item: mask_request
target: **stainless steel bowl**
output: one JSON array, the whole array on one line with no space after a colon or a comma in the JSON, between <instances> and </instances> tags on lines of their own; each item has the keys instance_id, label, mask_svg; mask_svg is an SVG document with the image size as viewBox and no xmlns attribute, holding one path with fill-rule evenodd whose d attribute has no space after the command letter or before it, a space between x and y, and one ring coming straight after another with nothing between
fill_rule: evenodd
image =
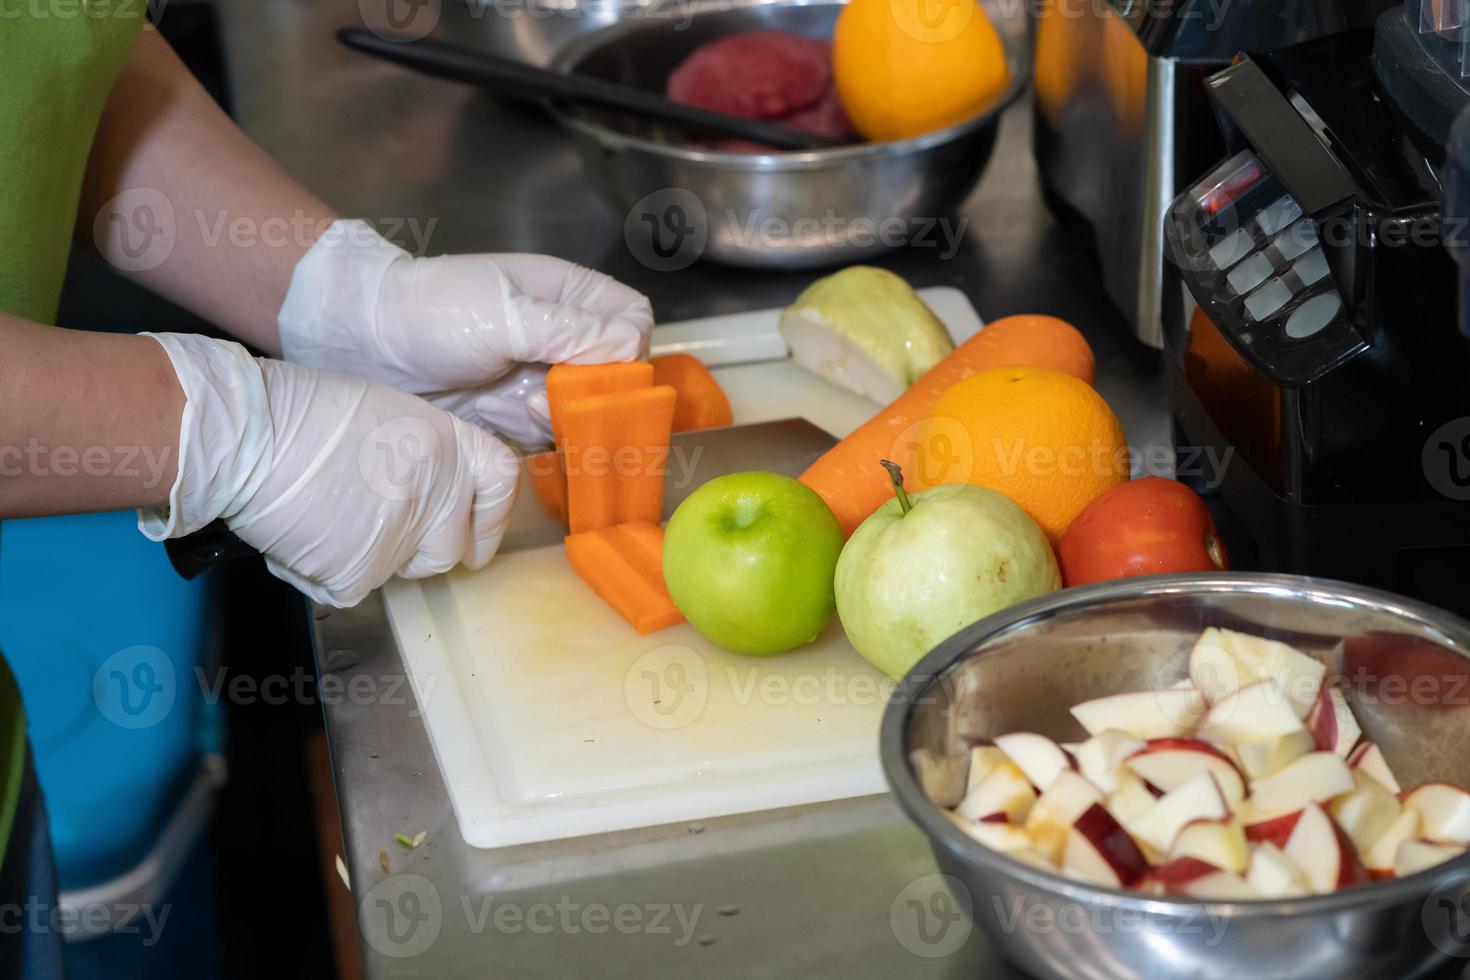
<instances>
[{"instance_id":1,"label":"stainless steel bowl","mask_svg":"<svg viewBox=\"0 0 1470 980\"><path fill-rule=\"evenodd\" d=\"M1067 712L1071 704L1112 693L1161 687L1185 677L1187 651L1200 630L1214 624L1288 641L1344 675L1347 695L1367 737L1376 740L1405 786L1434 779L1470 785L1470 623L1431 607L1344 583L1284 576L1226 574L1152 577L1065 590L990 617L957 634L927 655L901 683L883 719L880 754L898 803L929 837L938 863L957 901L1010 960L1041 977L1227 979L1408 977L1434 969L1450 956L1470 956L1470 855L1416 875L1302 899L1231 903L1159 899L1082 884L1010 859L969 839L930 801L953 802L963 791L968 745L1009 731L1031 730L1070 742L1086 735ZM1389 656L1344 654L1340 641L1374 632L1400 634Z\"/></svg>"},{"instance_id":2,"label":"stainless steel bowl","mask_svg":"<svg viewBox=\"0 0 1470 980\"><path fill-rule=\"evenodd\" d=\"M1027 76L1024 21L994 13L993 18L1006 44L1012 78L1005 92L984 113L955 126L912 139L812 151L753 154L718 152L672 140L650 124L611 114L554 107L553 111L575 138L588 175L617 214L625 215L629 245L643 261L669 270L703 257L732 265L795 269L859 262L905 243L941 242L939 222L950 219L977 182L993 148L1001 110L1021 92ZM738 3L698 1L667 6L663 12L632 19L576 39L553 59L553 67L660 90L673 68L697 46L717 38L766 28L815 37L830 37L841 2Z\"/></svg>"}]
</instances>

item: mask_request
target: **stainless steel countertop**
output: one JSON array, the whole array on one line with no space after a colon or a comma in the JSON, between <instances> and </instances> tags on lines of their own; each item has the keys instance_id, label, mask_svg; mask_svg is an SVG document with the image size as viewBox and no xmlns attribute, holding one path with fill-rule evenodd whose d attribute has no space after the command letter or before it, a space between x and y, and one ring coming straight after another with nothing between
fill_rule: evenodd
<instances>
[{"instance_id":1,"label":"stainless steel countertop","mask_svg":"<svg viewBox=\"0 0 1470 980\"><path fill-rule=\"evenodd\" d=\"M516 976L888 977L1015 976L935 893L935 868L925 841L885 796L494 851L472 849L462 842L379 597L347 612L314 609L314 631L334 773L368 973L376 977ZM812 276L749 272L699 264L680 273L658 273L639 265L624 245L621 218L608 212L586 184L570 141L540 112L498 103L484 92L428 80L340 49L331 36L337 27L362 22L358 4L341 0L222 0L226 50L239 120L287 169L344 213L399 224L401 240L433 223L427 251L543 251L601 268L651 295L660 322L786 304ZM1156 355L1135 346L1121 320L1105 306L1095 264L1043 206L1030 155L1029 105L1008 112L991 167L963 212L969 229L956 254L913 248L883 263L918 285L950 285L964 290L987 320L1020 311L1063 315L1086 333L1099 356L1098 386L1120 416L1135 448L1167 446L1166 403ZM588 24L505 1L476 17L446 0L437 35L546 59L554 41ZM395 832L427 835L415 851L394 843Z\"/></svg>"}]
</instances>

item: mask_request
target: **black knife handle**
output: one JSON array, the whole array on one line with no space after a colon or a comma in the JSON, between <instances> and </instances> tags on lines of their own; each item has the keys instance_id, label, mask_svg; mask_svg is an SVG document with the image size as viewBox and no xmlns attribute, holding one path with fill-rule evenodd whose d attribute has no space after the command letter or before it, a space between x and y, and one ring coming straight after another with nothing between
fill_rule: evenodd
<instances>
[{"instance_id":1,"label":"black knife handle","mask_svg":"<svg viewBox=\"0 0 1470 980\"><path fill-rule=\"evenodd\" d=\"M673 101L656 92L587 75L544 68L526 62L428 38L409 41L387 38L367 29L350 27L339 30L336 37L344 46L433 77L477 85L490 90L498 96L524 102L558 101L628 113L700 131L750 141L783 150L806 151L828 148L845 142L769 121L749 119Z\"/></svg>"},{"instance_id":2,"label":"black knife handle","mask_svg":"<svg viewBox=\"0 0 1470 980\"><path fill-rule=\"evenodd\" d=\"M216 520L200 530L179 538L167 539L164 543L167 555L176 572L184 579L192 580L219 563L260 555L257 550L243 541L230 530L223 520Z\"/></svg>"}]
</instances>

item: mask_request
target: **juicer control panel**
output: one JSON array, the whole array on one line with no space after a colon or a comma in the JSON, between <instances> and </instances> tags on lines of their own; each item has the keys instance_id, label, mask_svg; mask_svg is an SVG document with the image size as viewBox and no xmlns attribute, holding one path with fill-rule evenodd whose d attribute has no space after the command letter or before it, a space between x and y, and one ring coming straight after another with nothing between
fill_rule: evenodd
<instances>
[{"instance_id":1,"label":"juicer control panel","mask_svg":"<svg viewBox=\"0 0 1470 980\"><path fill-rule=\"evenodd\" d=\"M1277 383L1293 387L1312 381L1367 347L1353 325L1321 244L1319 225L1257 155L1244 150L1180 195L1166 217L1166 249L1201 308L1248 361Z\"/></svg>"}]
</instances>

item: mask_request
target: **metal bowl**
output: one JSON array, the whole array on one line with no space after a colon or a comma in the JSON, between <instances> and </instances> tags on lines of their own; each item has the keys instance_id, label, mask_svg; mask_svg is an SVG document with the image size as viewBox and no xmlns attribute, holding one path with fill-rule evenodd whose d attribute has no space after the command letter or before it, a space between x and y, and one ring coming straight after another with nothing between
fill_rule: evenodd
<instances>
[{"instance_id":1,"label":"metal bowl","mask_svg":"<svg viewBox=\"0 0 1470 980\"><path fill-rule=\"evenodd\" d=\"M1186 676L1187 651L1200 630L1213 624L1291 642L1337 671L1366 736L1376 741L1405 786L1436 779L1470 787L1470 623L1428 606L1349 584L1287 576L1227 575L1155 576L1065 590L981 620L930 652L901 683L882 720L882 765L899 804L927 835L954 897L1006 957L1038 976L1063 978L1230 978L1234 980L1405 977L1431 970L1451 956L1470 956L1470 855L1415 875L1300 899L1229 903L1164 899L1083 884L1013 860L970 839L931 801L952 805L963 792L969 745L1009 731L1030 730L1069 742L1086 736L1067 710L1076 702L1118 692L1163 687ZM1381 654L1345 653L1340 641L1372 633L1400 634Z\"/></svg>"},{"instance_id":2,"label":"metal bowl","mask_svg":"<svg viewBox=\"0 0 1470 980\"><path fill-rule=\"evenodd\" d=\"M625 215L629 247L648 264L671 271L702 257L733 265L793 269L858 262L906 243L939 242L938 222L952 216L976 184L993 148L1001 110L1019 94L1026 81L1025 23L992 14L1007 50L1012 77L1005 92L981 114L958 125L911 139L812 151L751 154L720 152L672 139L650 123L608 113L554 106L553 113L572 133L589 176L615 212ZM774 29L814 37L830 37L842 2L731 3L698 0L588 34L569 43L553 60L552 67L662 91L669 73L697 46L714 39L755 30Z\"/></svg>"}]
</instances>

